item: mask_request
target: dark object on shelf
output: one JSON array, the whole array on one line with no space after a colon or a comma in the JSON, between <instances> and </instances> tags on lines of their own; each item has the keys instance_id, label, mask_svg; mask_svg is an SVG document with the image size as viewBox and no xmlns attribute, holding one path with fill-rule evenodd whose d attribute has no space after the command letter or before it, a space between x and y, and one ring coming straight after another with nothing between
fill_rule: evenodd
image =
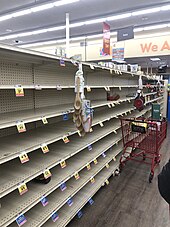
<instances>
[{"instance_id":1,"label":"dark object on shelf","mask_svg":"<svg viewBox=\"0 0 170 227\"><path fill-rule=\"evenodd\" d=\"M159 68L157 69L158 73L166 73L167 69L167 65L162 65L157 67Z\"/></svg>"},{"instance_id":2,"label":"dark object on shelf","mask_svg":"<svg viewBox=\"0 0 170 227\"><path fill-rule=\"evenodd\" d=\"M140 90L139 92L138 90L137 95L134 101L134 106L140 111L142 111L144 108L145 99L142 95Z\"/></svg>"},{"instance_id":3,"label":"dark object on shelf","mask_svg":"<svg viewBox=\"0 0 170 227\"><path fill-rule=\"evenodd\" d=\"M107 101L116 101L121 97L119 96L121 95L117 94L110 95L110 92L107 92Z\"/></svg>"},{"instance_id":4,"label":"dark object on shelf","mask_svg":"<svg viewBox=\"0 0 170 227\"><path fill-rule=\"evenodd\" d=\"M42 174L40 175L33 180L36 182L40 182L38 183L46 184L50 182L51 181L51 177L49 177L46 179L44 178L44 174Z\"/></svg>"}]
</instances>

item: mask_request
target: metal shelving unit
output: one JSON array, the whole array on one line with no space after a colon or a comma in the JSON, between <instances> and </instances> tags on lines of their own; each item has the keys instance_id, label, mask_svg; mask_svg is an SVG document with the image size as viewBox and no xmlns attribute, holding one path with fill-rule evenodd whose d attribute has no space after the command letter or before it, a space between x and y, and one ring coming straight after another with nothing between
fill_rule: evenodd
<instances>
[{"instance_id":1,"label":"metal shelving unit","mask_svg":"<svg viewBox=\"0 0 170 227\"><path fill-rule=\"evenodd\" d=\"M138 81L139 75L126 72L117 71L104 67L100 67L90 63L82 63L85 82L85 92L87 99L91 100L94 116L92 127L93 131L82 138L79 134L72 120L72 115L74 111L73 105L75 96L74 89L75 74L78 68L78 62L74 62L68 59L64 59L66 67L60 66L60 58L46 54L16 48L4 45L0 45L0 64L1 68L0 73L0 103L1 107L0 112L0 136L1 150L0 154L1 172L0 193L1 203L0 226L17 226L15 221L17 216L23 213L28 221L23 226L52 226L51 214L55 211L59 214L59 218L54 226L65 226L100 188L103 183L112 175L119 165L119 157L122 150L121 126L118 118L127 115L127 117L151 116L151 102L160 102L162 113L166 112L164 102L166 95L156 97L156 92L149 93L145 85L144 87L144 96L155 97L145 103L146 107L143 111L138 112L133 105L134 96L128 97L129 93L134 93L138 87ZM47 184L41 184L34 181L36 177L44 173L45 170L49 170L52 174L51 181ZM107 90L120 95L120 99L116 101L107 101L106 94ZM21 85L24 90L24 97L16 97L15 92L16 85ZM24 195L19 195L18 188L22 182L26 183L28 190ZM26 127L26 132L18 133L17 128L18 122L23 122ZM24 152L30 157L28 162L21 164L19 157ZM48 198L49 204L44 208L40 201L44 195ZM59 188L64 181L68 188L62 192ZM42 147L47 145L50 151L43 154ZM73 200L73 206L68 206L67 201L71 196ZM71 142L65 144L63 139L66 135ZM153 79L152 77L144 75L144 81ZM78 172L81 178L77 181L74 175ZM66 161L66 168L61 168L61 162ZM95 184L89 183L93 176L95 179ZM47 119L48 123L43 125L43 118ZM67 113L68 119L62 117ZM87 170L88 163L92 169Z\"/></svg>"}]
</instances>

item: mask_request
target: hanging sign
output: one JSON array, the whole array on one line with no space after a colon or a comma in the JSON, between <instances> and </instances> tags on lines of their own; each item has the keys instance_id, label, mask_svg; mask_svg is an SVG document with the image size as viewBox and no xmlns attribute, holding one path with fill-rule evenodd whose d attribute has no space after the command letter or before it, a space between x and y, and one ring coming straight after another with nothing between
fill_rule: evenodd
<instances>
[{"instance_id":1,"label":"hanging sign","mask_svg":"<svg viewBox=\"0 0 170 227\"><path fill-rule=\"evenodd\" d=\"M42 144L41 147L43 153L48 153L49 151L49 149L47 145L46 144Z\"/></svg>"},{"instance_id":2,"label":"hanging sign","mask_svg":"<svg viewBox=\"0 0 170 227\"><path fill-rule=\"evenodd\" d=\"M60 66L64 66L63 67L65 66L65 61L62 59L60 59Z\"/></svg>"},{"instance_id":3,"label":"hanging sign","mask_svg":"<svg viewBox=\"0 0 170 227\"><path fill-rule=\"evenodd\" d=\"M51 215L52 221L55 222L58 220L59 216L55 210Z\"/></svg>"},{"instance_id":4,"label":"hanging sign","mask_svg":"<svg viewBox=\"0 0 170 227\"><path fill-rule=\"evenodd\" d=\"M72 198L70 198L67 200L67 204L70 206L74 205L73 204L73 202Z\"/></svg>"},{"instance_id":5,"label":"hanging sign","mask_svg":"<svg viewBox=\"0 0 170 227\"><path fill-rule=\"evenodd\" d=\"M102 155L105 159L106 156L105 151L104 153L103 151Z\"/></svg>"},{"instance_id":6,"label":"hanging sign","mask_svg":"<svg viewBox=\"0 0 170 227\"><path fill-rule=\"evenodd\" d=\"M46 179L52 176L52 175L49 169L46 169L43 173L45 179Z\"/></svg>"},{"instance_id":7,"label":"hanging sign","mask_svg":"<svg viewBox=\"0 0 170 227\"><path fill-rule=\"evenodd\" d=\"M19 184L18 187L19 194L21 195L25 194L28 190L27 185L26 187L26 183L22 182L24 183Z\"/></svg>"},{"instance_id":8,"label":"hanging sign","mask_svg":"<svg viewBox=\"0 0 170 227\"><path fill-rule=\"evenodd\" d=\"M108 185L109 185L109 181L108 179L104 182Z\"/></svg>"},{"instance_id":9,"label":"hanging sign","mask_svg":"<svg viewBox=\"0 0 170 227\"><path fill-rule=\"evenodd\" d=\"M26 218L25 218L24 214L20 214L16 219L16 222L19 227L23 225L23 224L27 222Z\"/></svg>"},{"instance_id":10,"label":"hanging sign","mask_svg":"<svg viewBox=\"0 0 170 227\"><path fill-rule=\"evenodd\" d=\"M88 171L89 170L91 169L91 166L89 162L86 166Z\"/></svg>"},{"instance_id":11,"label":"hanging sign","mask_svg":"<svg viewBox=\"0 0 170 227\"><path fill-rule=\"evenodd\" d=\"M78 211L77 215L79 219L83 216L83 214L81 210L79 211Z\"/></svg>"},{"instance_id":12,"label":"hanging sign","mask_svg":"<svg viewBox=\"0 0 170 227\"><path fill-rule=\"evenodd\" d=\"M107 163L106 166L107 169L111 166Z\"/></svg>"},{"instance_id":13,"label":"hanging sign","mask_svg":"<svg viewBox=\"0 0 170 227\"><path fill-rule=\"evenodd\" d=\"M90 180L93 185L95 182L95 181L94 177L91 177Z\"/></svg>"},{"instance_id":14,"label":"hanging sign","mask_svg":"<svg viewBox=\"0 0 170 227\"><path fill-rule=\"evenodd\" d=\"M80 179L80 176L78 172L76 172L75 171L74 176L76 180Z\"/></svg>"},{"instance_id":15,"label":"hanging sign","mask_svg":"<svg viewBox=\"0 0 170 227\"><path fill-rule=\"evenodd\" d=\"M44 207L48 205L48 201L47 197L43 196L42 197L40 200L42 204Z\"/></svg>"},{"instance_id":16,"label":"hanging sign","mask_svg":"<svg viewBox=\"0 0 170 227\"><path fill-rule=\"evenodd\" d=\"M19 156L20 160L22 164L28 162L29 160L29 158L26 152L22 152Z\"/></svg>"},{"instance_id":17,"label":"hanging sign","mask_svg":"<svg viewBox=\"0 0 170 227\"><path fill-rule=\"evenodd\" d=\"M93 205L94 201L91 197L89 200L89 204L92 205Z\"/></svg>"},{"instance_id":18,"label":"hanging sign","mask_svg":"<svg viewBox=\"0 0 170 227\"><path fill-rule=\"evenodd\" d=\"M65 182L61 184L60 187L61 191L63 191L67 189L66 183Z\"/></svg>"},{"instance_id":19,"label":"hanging sign","mask_svg":"<svg viewBox=\"0 0 170 227\"><path fill-rule=\"evenodd\" d=\"M60 163L61 168L65 168L66 166L66 161L64 160L63 159Z\"/></svg>"},{"instance_id":20,"label":"hanging sign","mask_svg":"<svg viewBox=\"0 0 170 227\"><path fill-rule=\"evenodd\" d=\"M103 23L103 53L107 55L110 55L110 25L104 22Z\"/></svg>"},{"instance_id":21,"label":"hanging sign","mask_svg":"<svg viewBox=\"0 0 170 227\"><path fill-rule=\"evenodd\" d=\"M66 144L70 142L70 141L67 136L64 136L63 138L63 142Z\"/></svg>"},{"instance_id":22,"label":"hanging sign","mask_svg":"<svg viewBox=\"0 0 170 227\"><path fill-rule=\"evenodd\" d=\"M48 124L48 123L47 119L44 115L41 119L43 123L44 124Z\"/></svg>"},{"instance_id":23,"label":"hanging sign","mask_svg":"<svg viewBox=\"0 0 170 227\"><path fill-rule=\"evenodd\" d=\"M20 85L16 85L15 87L15 91L16 97L23 97L24 95L24 90L22 86Z\"/></svg>"},{"instance_id":24,"label":"hanging sign","mask_svg":"<svg viewBox=\"0 0 170 227\"><path fill-rule=\"evenodd\" d=\"M69 119L68 113L63 113L63 120L66 121Z\"/></svg>"},{"instance_id":25,"label":"hanging sign","mask_svg":"<svg viewBox=\"0 0 170 227\"><path fill-rule=\"evenodd\" d=\"M98 163L97 158L96 157L93 161L96 166Z\"/></svg>"},{"instance_id":26,"label":"hanging sign","mask_svg":"<svg viewBox=\"0 0 170 227\"><path fill-rule=\"evenodd\" d=\"M88 145L88 149L90 152L93 148L92 147L92 145Z\"/></svg>"},{"instance_id":27,"label":"hanging sign","mask_svg":"<svg viewBox=\"0 0 170 227\"><path fill-rule=\"evenodd\" d=\"M18 132L21 133L26 131L26 129L25 125L23 121L17 121L16 124Z\"/></svg>"}]
</instances>

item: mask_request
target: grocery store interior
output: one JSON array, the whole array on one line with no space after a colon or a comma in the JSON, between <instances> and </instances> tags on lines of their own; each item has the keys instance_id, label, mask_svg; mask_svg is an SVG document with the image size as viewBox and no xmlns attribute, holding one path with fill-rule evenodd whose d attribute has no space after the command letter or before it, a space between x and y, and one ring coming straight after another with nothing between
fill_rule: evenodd
<instances>
[{"instance_id":1,"label":"grocery store interior","mask_svg":"<svg viewBox=\"0 0 170 227\"><path fill-rule=\"evenodd\" d=\"M1 147L0 156L0 227L42 227L153 227L170 227L170 98L170 1L164 0L49 0L0 0L0 143Z\"/></svg>"}]
</instances>

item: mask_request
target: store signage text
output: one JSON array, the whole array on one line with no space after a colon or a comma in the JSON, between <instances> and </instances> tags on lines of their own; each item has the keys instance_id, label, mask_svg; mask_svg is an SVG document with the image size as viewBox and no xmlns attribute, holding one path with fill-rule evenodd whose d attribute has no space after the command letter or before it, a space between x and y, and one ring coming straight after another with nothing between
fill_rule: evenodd
<instances>
[{"instance_id":1,"label":"store signage text","mask_svg":"<svg viewBox=\"0 0 170 227\"><path fill-rule=\"evenodd\" d=\"M166 40L162 45L158 45L153 43L153 42L143 44L141 43L140 45L142 53L158 52L163 51L161 52L166 51L170 51L170 43Z\"/></svg>"}]
</instances>

